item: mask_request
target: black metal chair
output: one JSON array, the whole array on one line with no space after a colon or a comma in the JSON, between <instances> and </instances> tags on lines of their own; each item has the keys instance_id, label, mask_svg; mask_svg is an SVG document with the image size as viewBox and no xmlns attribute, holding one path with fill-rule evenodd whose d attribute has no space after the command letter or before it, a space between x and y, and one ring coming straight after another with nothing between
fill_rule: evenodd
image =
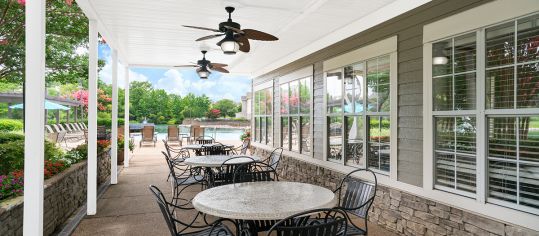
<instances>
[{"instance_id":1,"label":"black metal chair","mask_svg":"<svg viewBox=\"0 0 539 236\"><path fill-rule=\"evenodd\" d=\"M234 183L234 177L237 172L235 172L238 167L242 165L255 163L256 161L250 157L246 156L237 156L239 157L234 157L227 160L223 162L219 168L216 169L214 173L210 173L208 177L209 181L209 187L213 187L225 185ZM249 162L235 163L236 159L244 158L249 159ZM245 170L250 169L246 167Z\"/></svg>"},{"instance_id":2,"label":"black metal chair","mask_svg":"<svg viewBox=\"0 0 539 236\"><path fill-rule=\"evenodd\" d=\"M237 156L239 151L239 155L246 155L246 153L250 145L250 139L244 139L243 144L239 146L232 149L233 152L231 152Z\"/></svg>"},{"instance_id":3,"label":"black metal chair","mask_svg":"<svg viewBox=\"0 0 539 236\"><path fill-rule=\"evenodd\" d=\"M190 202L190 200L179 197L184 190L186 186L196 183L201 183L201 189L203 189L205 184L204 180L204 176L199 172L199 169L192 169L183 162L184 160L179 158L173 161L168 154L164 152L161 153L165 156L165 158L170 171L169 176L174 180L171 184L172 188L172 196L176 203L177 202L185 201L187 203L180 203L182 204L186 204Z\"/></svg>"},{"instance_id":4,"label":"black metal chair","mask_svg":"<svg viewBox=\"0 0 539 236\"><path fill-rule=\"evenodd\" d=\"M233 151L226 146L221 143L217 143L217 142L207 146L203 145L202 146L202 150L200 151L200 155L231 155Z\"/></svg>"},{"instance_id":5,"label":"black metal chair","mask_svg":"<svg viewBox=\"0 0 539 236\"><path fill-rule=\"evenodd\" d=\"M341 181L338 187L334 192L339 195L339 203L337 208L345 211L348 222L348 231L345 235L367 235L368 230L367 225L367 219L370 207L371 207L376 195L377 185L377 179L375 174L372 170L366 169L357 169L347 174ZM352 177L353 173L364 172L372 176L372 182L362 180ZM364 219L365 228L363 228L353 223L350 214Z\"/></svg>"},{"instance_id":6,"label":"black metal chair","mask_svg":"<svg viewBox=\"0 0 539 236\"><path fill-rule=\"evenodd\" d=\"M233 183L257 182L268 181L278 181L278 175L275 169L265 163L261 162L255 162L251 163L245 163L238 166L234 169Z\"/></svg>"},{"instance_id":7,"label":"black metal chair","mask_svg":"<svg viewBox=\"0 0 539 236\"><path fill-rule=\"evenodd\" d=\"M190 167L183 162L190 157L189 151L187 149L179 148L174 148L170 146L166 140L162 140L166 149L168 156L168 157L175 165L176 169L176 173L180 176L184 176L187 172L188 171L190 171ZM167 180L168 182L172 174L172 173L169 173ZM183 167L181 168L178 167Z\"/></svg>"},{"instance_id":8,"label":"black metal chair","mask_svg":"<svg viewBox=\"0 0 539 236\"><path fill-rule=\"evenodd\" d=\"M296 214L275 223L268 231L267 236L271 235L284 236L332 236L344 234L347 232L346 214L343 210L337 209L316 209Z\"/></svg>"},{"instance_id":9,"label":"black metal chair","mask_svg":"<svg viewBox=\"0 0 539 236\"><path fill-rule=\"evenodd\" d=\"M187 207L174 204L171 202L167 201L162 192L155 186L151 185L149 188L151 192L155 195L156 201L164 217L170 232L174 236L230 236L234 235L230 229L222 222L228 221L235 226L235 222L225 219L219 219L209 224L205 214L197 212L193 219L181 219L175 215L187 215L185 214L176 214L182 211L191 211L195 209L191 206ZM199 218L204 218L201 220L196 220Z\"/></svg>"},{"instance_id":10,"label":"black metal chair","mask_svg":"<svg viewBox=\"0 0 539 236\"><path fill-rule=\"evenodd\" d=\"M215 142L215 139L213 137L209 136L200 136L196 138L195 141L198 144L211 144Z\"/></svg>"},{"instance_id":11,"label":"black metal chair","mask_svg":"<svg viewBox=\"0 0 539 236\"><path fill-rule=\"evenodd\" d=\"M268 158L261 162L265 162L275 170L277 170L278 165L280 161L281 155L282 157L283 148L279 147L272 151Z\"/></svg>"}]
</instances>

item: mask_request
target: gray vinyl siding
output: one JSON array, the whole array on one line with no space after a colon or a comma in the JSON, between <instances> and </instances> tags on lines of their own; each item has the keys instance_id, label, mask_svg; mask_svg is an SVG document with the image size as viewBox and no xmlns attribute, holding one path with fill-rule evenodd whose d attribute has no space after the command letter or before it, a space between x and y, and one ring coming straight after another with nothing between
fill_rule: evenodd
<instances>
[{"instance_id":1,"label":"gray vinyl siding","mask_svg":"<svg viewBox=\"0 0 539 236\"><path fill-rule=\"evenodd\" d=\"M254 84L286 74L309 65L314 65L314 104L313 131L314 137L313 144L314 158L323 159L324 155L323 150L323 133L326 121L323 116L324 100L323 74L324 70L322 65L323 61L347 52L396 35L398 36L398 111L390 111L398 113L398 157L397 177L399 181L418 186L422 186L422 166L423 114L423 64L422 52L423 25L483 4L491 0L435 0L431 2L372 28L341 41L282 67L267 74L254 79ZM274 96L275 106L274 112L278 115L278 95ZM274 140L277 140L279 126L275 120L274 124L275 136ZM274 94L278 94L277 88ZM275 147L279 143L275 142Z\"/></svg>"}]
</instances>

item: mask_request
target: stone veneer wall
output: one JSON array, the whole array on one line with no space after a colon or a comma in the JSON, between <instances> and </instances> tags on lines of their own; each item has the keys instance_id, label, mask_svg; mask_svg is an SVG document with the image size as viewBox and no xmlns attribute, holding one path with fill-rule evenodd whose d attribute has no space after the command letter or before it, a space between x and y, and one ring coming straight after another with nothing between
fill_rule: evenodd
<instances>
[{"instance_id":1,"label":"stone veneer wall","mask_svg":"<svg viewBox=\"0 0 539 236\"><path fill-rule=\"evenodd\" d=\"M86 202L87 182L87 161L75 164L63 172L45 181L44 198L44 214L43 218L44 222L44 235L51 235L56 231ZM0 235L5 236L23 235L23 196L0 202ZM110 155L108 151L98 156L98 179L97 181L99 186L105 183L110 177Z\"/></svg>"},{"instance_id":2,"label":"stone veneer wall","mask_svg":"<svg viewBox=\"0 0 539 236\"><path fill-rule=\"evenodd\" d=\"M369 220L391 231L404 235L457 235L461 236L472 235L485 235L489 236L498 235L520 235L524 236L539 235L539 232L518 226L511 225L443 204L416 196L409 193L379 185L377 189L377 195L369 214ZM309 183L325 187L334 190L345 174L283 155L278 168L279 180ZM271 152L258 148L252 148L253 154L260 156L268 156Z\"/></svg>"}]
</instances>

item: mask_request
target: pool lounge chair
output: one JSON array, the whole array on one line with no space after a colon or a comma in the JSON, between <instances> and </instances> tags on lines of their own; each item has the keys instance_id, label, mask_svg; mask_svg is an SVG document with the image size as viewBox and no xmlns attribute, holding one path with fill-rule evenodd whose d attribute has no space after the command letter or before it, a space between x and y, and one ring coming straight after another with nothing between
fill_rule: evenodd
<instances>
[{"instance_id":1,"label":"pool lounge chair","mask_svg":"<svg viewBox=\"0 0 539 236\"><path fill-rule=\"evenodd\" d=\"M154 130L156 128L153 126L144 126L141 133L142 133L142 137L139 143L139 147L142 147L142 144L147 143L153 144L154 148L155 147L157 140Z\"/></svg>"},{"instance_id":2,"label":"pool lounge chair","mask_svg":"<svg viewBox=\"0 0 539 236\"><path fill-rule=\"evenodd\" d=\"M168 144L170 145L174 143L176 143L181 146L182 144L182 140L179 135L179 129L177 126L173 125L169 125L167 131L167 135L166 139Z\"/></svg>"}]
</instances>

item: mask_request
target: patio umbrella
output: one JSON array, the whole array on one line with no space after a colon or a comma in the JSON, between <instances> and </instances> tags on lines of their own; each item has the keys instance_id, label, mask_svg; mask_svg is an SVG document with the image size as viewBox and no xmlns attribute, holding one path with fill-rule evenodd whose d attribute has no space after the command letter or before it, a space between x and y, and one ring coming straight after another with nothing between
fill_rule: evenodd
<instances>
[{"instance_id":1,"label":"patio umbrella","mask_svg":"<svg viewBox=\"0 0 539 236\"><path fill-rule=\"evenodd\" d=\"M70 110L70 108L56 103L51 102L47 100L45 102L45 109L48 110ZM9 107L9 108L16 109L22 109L24 108L24 104L17 104Z\"/></svg>"}]
</instances>

